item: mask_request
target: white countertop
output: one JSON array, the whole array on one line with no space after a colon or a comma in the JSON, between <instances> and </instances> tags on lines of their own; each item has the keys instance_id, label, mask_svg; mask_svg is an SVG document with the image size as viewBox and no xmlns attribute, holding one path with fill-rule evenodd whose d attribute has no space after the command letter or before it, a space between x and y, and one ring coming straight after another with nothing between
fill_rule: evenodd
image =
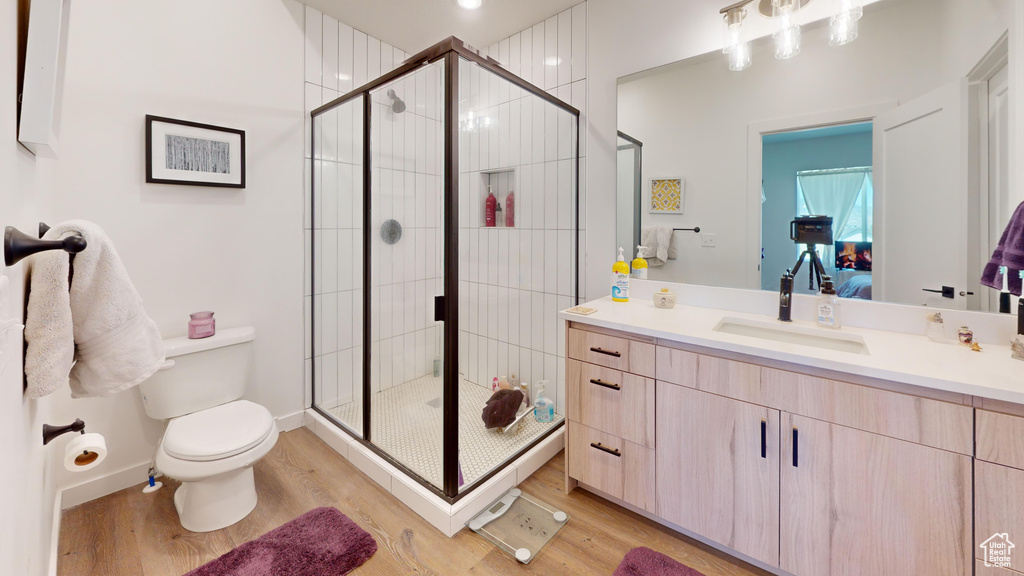
<instances>
[{"instance_id":1,"label":"white countertop","mask_svg":"<svg viewBox=\"0 0 1024 576\"><path fill-rule=\"evenodd\" d=\"M614 303L609 296L581 305L599 310L588 316L561 311L558 316L565 320L725 351L946 391L1024 404L1024 361L1011 359L1009 345L983 344L983 351L976 352L955 342L956 327L946 324L948 343L935 343L925 336L855 327L844 327L836 332L861 336L870 353L866 355L713 331L723 318L736 318L776 324L780 327L794 326L826 331L812 322L796 320L790 324L779 322L772 316L677 304L673 309L656 309L650 298L633 298L627 303Z\"/></svg>"}]
</instances>

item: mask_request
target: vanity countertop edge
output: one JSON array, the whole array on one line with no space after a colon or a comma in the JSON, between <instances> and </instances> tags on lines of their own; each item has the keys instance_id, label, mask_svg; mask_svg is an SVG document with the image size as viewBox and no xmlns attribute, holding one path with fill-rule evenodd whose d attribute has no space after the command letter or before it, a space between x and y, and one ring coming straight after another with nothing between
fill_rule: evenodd
<instances>
[{"instance_id":1,"label":"vanity countertop edge","mask_svg":"<svg viewBox=\"0 0 1024 576\"><path fill-rule=\"evenodd\" d=\"M615 302L608 296L580 304L598 311L588 316L560 310L558 318L567 321L759 358L944 391L1024 405L1024 361L1011 359L1009 346L985 344L981 352L976 352L955 342L956 331L947 329L948 342L933 342L925 336L856 327L843 327L837 332L862 337L870 354L862 355L715 331L715 327L725 318L785 325L771 316L677 304L673 309L659 309L649 300L632 299L627 303ZM810 322L797 320L789 324L804 329L827 330Z\"/></svg>"}]
</instances>

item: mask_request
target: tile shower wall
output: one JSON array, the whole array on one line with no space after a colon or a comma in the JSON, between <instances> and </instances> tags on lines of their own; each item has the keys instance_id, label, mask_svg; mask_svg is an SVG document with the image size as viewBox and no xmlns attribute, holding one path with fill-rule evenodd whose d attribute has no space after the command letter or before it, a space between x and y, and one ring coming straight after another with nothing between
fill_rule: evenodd
<instances>
[{"instance_id":1,"label":"tile shower wall","mask_svg":"<svg viewBox=\"0 0 1024 576\"><path fill-rule=\"evenodd\" d=\"M308 162L312 152L310 111L395 68L410 55L307 6L304 10L305 22L305 183L304 217L305 255L305 359L306 391L310 391L315 372L317 404L329 407L352 400L361 392L363 344L362 339L362 177L361 106L347 106L324 118L315 171ZM383 311L400 320L407 318L404 294L414 295L427 279L426 268L421 278L417 267L413 280L389 284L392 295ZM404 157L400 166L379 175L381 184L402 181L402 191L415 190L416 202L427 186L426 173L404 168ZM430 340L424 330L409 329L397 320L375 346L407 349L407 345ZM377 366L376 386L392 386L394 374L406 374L406 364L390 366L383 381L379 376L386 368ZM404 135L410 123L419 126L418 120L391 123L397 142L405 142ZM315 286L312 281L310 250L315 246ZM316 211L311 211L311 187L315 179ZM417 237L423 229L412 225L406 233ZM310 331L312 310L316 311L315 335ZM342 134L353 134L352 142L338 137ZM409 118L418 117L412 109ZM388 151L389 158L397 152Z\"/></svg>"},{"instance_id":2,"label":"tile shower wall","mask_svg":"<svg viewBox=\"0 0 1024 576\"><path fill-rule=\"evenodd\" d=\"M573 305L576 247L573 241L576 173L572 160L577 137L571 116L476 66L464 63L460 72L461 99L466 99L460 120L468 130L460 140L460 324L460 369L470 381L488 387L493 376L515 374L523 381L549 380L548 395L556 398L556 410L564 415L565 329L556 312ZM580 176L585 175L587 43L587 6L584 2L492 46L485 52L508 70L580 110ZM515 228L484 228L483 203L489 181L495 183L509 177L516 193ZM585 247L585 181L580 181L579 243ZM585 295L585 274L580 274L580 293ZM578 266L585 267L585 253L581 250ZM473 110L472 121L466 116L467 107ZM487 175L502 170L500 177Z\"/></svg>"}]
</instances>

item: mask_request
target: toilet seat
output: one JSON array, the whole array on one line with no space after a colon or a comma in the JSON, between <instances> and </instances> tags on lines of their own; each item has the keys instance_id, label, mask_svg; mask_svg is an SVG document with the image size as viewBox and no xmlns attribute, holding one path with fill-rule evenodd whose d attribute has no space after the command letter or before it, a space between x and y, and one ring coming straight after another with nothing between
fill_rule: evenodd
<instances>
[{"instance_id":1,"label":"toilet seat","mask_svg":"<svg viewBox=\"0 0 1024 576\"><path fill-rule=\"evenodd\" d=\"M245 400L237 400L170 420L163 439L163 449L168 455L181 460L196 462L204 462L224 459L247 451L264 441L275 428L273 418L265 407Z\"/></svg>"}]
</instances>

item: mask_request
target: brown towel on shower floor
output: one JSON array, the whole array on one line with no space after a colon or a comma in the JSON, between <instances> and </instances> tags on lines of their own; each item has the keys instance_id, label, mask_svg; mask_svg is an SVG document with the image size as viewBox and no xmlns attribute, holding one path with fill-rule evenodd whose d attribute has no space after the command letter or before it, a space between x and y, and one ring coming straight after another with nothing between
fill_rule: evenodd
<instances>
[{"instance_id":1,"label":"brown towel on shower floor","mask_svg":"<svg viewBox=\"0 0 1024 576\"><path fill-rule=\"evenodd\" d=\"M524 399L523 393L518 390L512 390L502 389L495 392L487 402L482 412L482 419L487 429L499 428L507 426L515 420L517 412Z\"/></svg>"}]
</instances>

